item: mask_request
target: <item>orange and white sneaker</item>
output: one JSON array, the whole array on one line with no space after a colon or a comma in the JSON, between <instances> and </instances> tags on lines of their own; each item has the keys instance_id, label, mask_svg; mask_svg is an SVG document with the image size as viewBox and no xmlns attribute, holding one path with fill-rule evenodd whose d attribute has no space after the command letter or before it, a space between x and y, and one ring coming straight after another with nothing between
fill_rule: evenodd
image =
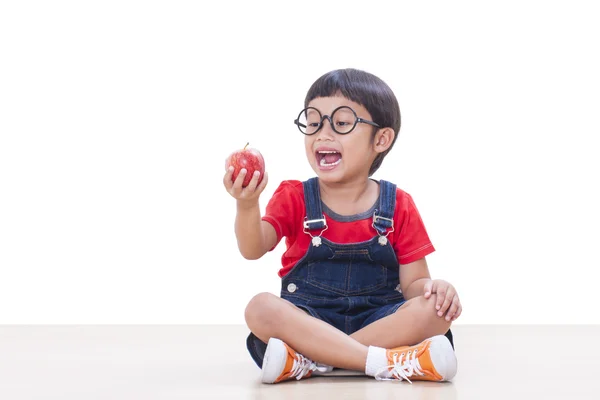
<instances>
[{"instance_id":1,"label":"orange and white sneaker","mask_svg":"<svg viewBox=\"0 0 600 400\"><path fill-rule=\"evenodd\" d=\"M270 338L264 356L262 368L262 375L261 379L263 383L277 383L294 378L298 380L309 377L314 374L326 373L331 371L332 367L316 363L298 353L278 338Z\"/></svg>"},{"instance_id":2,"label":"orange and white sneaker","mask_svg":"<svg viewBox=\"0 0 600 400\"><path fill-rule=\"evenodd\" d=\"M449 381L456 375L457 367L457 360L453 349L448 339L445 336L441 335L427 339L417 345L400 347L386 350L386 354L388 361L388 366L380 369L375 375L376 380L406 380L412 383L411 380L439 381Z\"/></svg>"}]
</instances>

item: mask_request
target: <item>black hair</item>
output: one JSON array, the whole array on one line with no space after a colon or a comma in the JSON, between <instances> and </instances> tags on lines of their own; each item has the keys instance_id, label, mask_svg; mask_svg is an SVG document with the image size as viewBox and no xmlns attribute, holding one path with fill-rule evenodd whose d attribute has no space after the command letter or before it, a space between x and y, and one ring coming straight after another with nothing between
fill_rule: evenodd
<instances>
[{"instance_id":1,"label":"black hair","mask_svg":"<svg viewBox=\"0 0 600 400\"><path fill-rule=\"evenodd\" d=\"M386 151L377 155L369 171L369 177L381 166L383 160L392 148L399 134L401 123L401 116L398 102L391 88L382 80L373 74L360 70L349 68L335 70L324 74L314 82L308 91L305 100L305 107L314 99L320 97L328 97L340 94L366 108L373 120L383 128L388 127L392 128L395 134L391 145ZM373 140L378 129L374 126L372 137Z\"/></svg>"}]
</instances>

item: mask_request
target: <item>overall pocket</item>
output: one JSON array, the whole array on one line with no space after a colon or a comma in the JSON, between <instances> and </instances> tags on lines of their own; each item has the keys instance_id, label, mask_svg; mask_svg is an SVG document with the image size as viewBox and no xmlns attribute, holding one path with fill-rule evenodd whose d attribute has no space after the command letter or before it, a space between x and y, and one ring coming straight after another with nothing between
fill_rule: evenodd
<instances>
[{"instance_id":1,"label":"overall pocket","mask_svg":"<svg viewBox=\"0 0 600 400\"><path fill-rule=\"evenodd\" d=\"M372 260L367 249L336 249L332 257L326 260L309 262L307 266L307 283L315 287L336 295L347 296L362 295L371 293L386 286L387 280L387 268L380 264L378 264Z\"/></svg>"}]
</instances>

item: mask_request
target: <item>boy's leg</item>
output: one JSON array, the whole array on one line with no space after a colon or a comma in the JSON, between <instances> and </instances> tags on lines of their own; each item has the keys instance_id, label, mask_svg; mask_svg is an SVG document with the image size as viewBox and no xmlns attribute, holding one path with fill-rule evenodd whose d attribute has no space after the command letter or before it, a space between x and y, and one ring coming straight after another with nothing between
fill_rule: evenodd
<instances>
[{"instance_id":1,"label":"boy's leg","mask_svg":"<svg viewBox=\"0 0 600 400\"><path fill-rule=\"evenodd\" d=\"M446 321L444 317L439 317L435 308L436 300L436 296L434 293L428 300L423 295L409 300L405 303L393 314L376 321L353 333L350 337L362 344L369 346L376 346L386 348L391 348L416 344L428 338L438 335L444 335L449 329L451 322Z\"/></svg>"},{"instance_id":2,"label":"boy's leg","mask_svg":"<svg viewBox=\"0 0 600 400\"><path fill-rule=\"evenodd\" d=\"M456 359L448 340L442 336L431 337L414 346L407 347L389 346L366 346L330 325L307 314L289 302L269 293L263 293L254 297L246 308L246 320L249 327L260 340L269 343L265 355L263 366L263 382L274 383L295 377L299 379L309 372L311 361L304 358L305 355L314 361L341 368L360 371L380 379L411 379L440 381L452 379L456 371ZM398 321L379 326L377 330L384 335L390 335L382 329L398 330ZM403 308L409 310L410 304ZM407 318L412 315L405 312ZM369 340L369 334L364 336Z\"/></svg>"},{"instance_id":3,"label":"boy's leg","mask_svg":"<svg viewBox=\"0 0 600 400\"><path fill-rule=\"evenodd\" d=\"M368 348L343 332L328 324L309 315L302 310L286 300L269 293L262 293L255 296L248 305L245 312L246 322L251 331L261 340L266 343L272 338L278 338L303 355L314 361L340 368L360 371L364 371L368 352Z\"/></svg>"}]
</instances>

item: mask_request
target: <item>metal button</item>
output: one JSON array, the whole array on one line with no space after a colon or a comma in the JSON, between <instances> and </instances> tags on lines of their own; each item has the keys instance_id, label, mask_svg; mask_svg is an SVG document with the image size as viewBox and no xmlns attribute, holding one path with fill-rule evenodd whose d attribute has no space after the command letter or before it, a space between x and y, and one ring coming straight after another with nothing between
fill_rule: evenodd
<instances>
[{"instance_id":1,"label":"metal button","mask_svg":"<svg viewBox=\"0 0 600 400\"><path fill-rule=\"evenodd\" d=\"M287 287L288 292L292 293L296 291L297 290L297 286L293 283L290 283Z\"/></svg>"}]
</instances>

